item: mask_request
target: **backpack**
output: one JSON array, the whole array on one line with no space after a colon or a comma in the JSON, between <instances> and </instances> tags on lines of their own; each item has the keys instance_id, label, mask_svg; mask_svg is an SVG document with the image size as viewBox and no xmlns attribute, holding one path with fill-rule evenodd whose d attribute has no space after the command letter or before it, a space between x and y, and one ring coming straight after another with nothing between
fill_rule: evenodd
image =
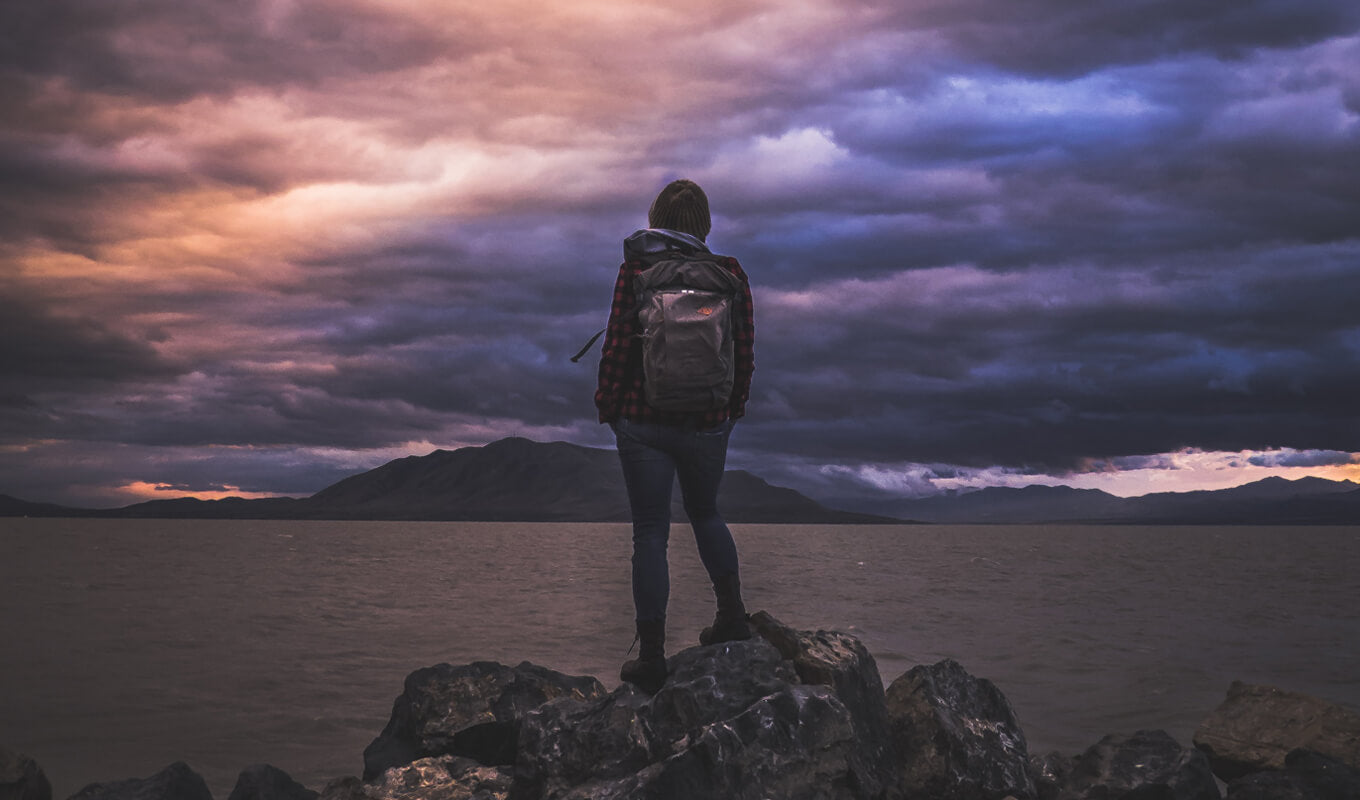
<instances>
[{"instance_id":1,"label":"backpack","mask_svg":"<svg viewBox=\"0 0 1360 800\"><path fill-rule=\"evenodd\" d=\"M678 412L701 412L724 407L730 400L735 370L733 331L735 306L745 281L720 264L701 241L685 234L659 229L643 229L625 240L625 258L638 258L649 266L636 276L633 286L637 304L633 312L640 327L636 337L641 340L644 395L648 404L657 409ZM601 330L571 360L578 361L602 334Z\"/></svg>"},{"instance_id":2,"label":"backpack","mask_svg":"<svg viewBox=\"0 0 1360 800\"><path fill-rule=\"evenodd\" d=\"M649 267L635 277L634 290L637 297L645 397L650 406L665 411L702 412L727 406L734 383L733 307L743 281L707 254L676 254Z\"/></svg>"}]
</instances>

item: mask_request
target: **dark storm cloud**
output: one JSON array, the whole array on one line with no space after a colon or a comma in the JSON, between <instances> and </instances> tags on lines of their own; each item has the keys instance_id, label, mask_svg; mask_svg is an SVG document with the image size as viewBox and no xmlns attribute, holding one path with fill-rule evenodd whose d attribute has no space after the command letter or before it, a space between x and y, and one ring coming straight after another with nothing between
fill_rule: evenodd
<instances>
[{"instance_id":1,"label":"dark storm cloud","mask_svg":"<svg viewBox=\"0 0 1360 800\"><path fill-rule=\"evenodd\" d=\"M856 175L859 192L844 191L854 205L842 211L816 191L774 201L774 214L801 211L794 224L833 232L810 253L817 266L849 261L882 270L963 261L1000 268L1082 259L1117 264L1257 241L1334 241L1352 237L1358 197L1349 175L1360 168L1360 146L1354 134L1353 113L1340 95L1356 83L1340 67L1358 53L1353 43L1336 54L1336 65L1313 69L1326 88L1283 88L1221 64L1188 64L1137 71L1070 85L970 78L961 86L938 85L934 95L913 99L890 93L883 101L848 107L824 122L828 134L852 156L841 169ZM866 215L862 230L836 237L834 221L842 212ZM975 170L976 179L942 186L928 182L949 167ZM1186 77L1199 91L1166 101L1163 87ZM1056 109L1039 113L1004 105L1019 94ZM1253 66L1263 74L1289 70L1288 59L1271 56Z\"/></svg>"},{"instance_id":2,"label":"dark storm cloud","mask_svg":"<svg viewBox=\"0 0 1360 800\"><path fill-rule=\"evenodd\" d=\"M416 21L351 4L341 14L323 5L261 2L217 3L158 1L86 3L75 0L55 0L51 2L12 4L6 11L6 25L0 35L1 64L13 78L40 80L64 79L79 88L175 103L206 93L226 93L248 85L271 87L284 83L313 84L424 63L450 45Z\"/></svg>"},{"instance_id":3,"label":"dark storm cloud","mask_svg":"<svg viewBox=\"0 0 1360 800\"><path fill-rule=\"evenodd\" d=\"M106 390L108 383L172 377L184 368L166 361L147 343L133 340L109 328L100 320L81 312L62 314L33 297L7 293L0 288L0 339L5 345L0 351L0 385L11 391L34 391L55 386L83 385L95 391Z\"/></svg>"},{"instance_id":4,"label":"dark storm cloud","mask_svg":"<svg viewBox=\"0 0 1360 800\"><path fill-rule=\"evenodd\" d=\"M1258 48L1293 48L1356 30L1360 25L1360 10L1352 4L1327 0L1258 0L1225 5L1214 0L1148 0L1126 3L1068 3L1061 0L1024 0L1000 4L985 0L951 1L900 7L898 14L905 24L927 26L943 33L969 63L983 63L1020 73L1070 77L1112 65L1145 63L1195 52L1231 62Z\"/></svg>"}]
</instances>

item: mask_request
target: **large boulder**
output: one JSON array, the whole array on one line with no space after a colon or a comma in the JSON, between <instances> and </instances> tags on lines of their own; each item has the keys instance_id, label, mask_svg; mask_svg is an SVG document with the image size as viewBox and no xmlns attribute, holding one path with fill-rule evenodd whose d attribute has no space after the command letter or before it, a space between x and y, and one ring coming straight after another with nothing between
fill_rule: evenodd
<instances>
[{"instance_id":1,"label":"large boulder","mask_svg":"<svg viewBox=\"0 0 1360 800\"><path fill-rule=\"evenodd\" d=\"M590 703L559 701L545 706L525 719L516 766L515 798L746 798L852 798L872 796L859 790L872 780L856 762L854 726L849 712L830 687L801 685L792 663L769 643L760 638L689 649L670 658L671 675L656 696L649 696L626 683L609 696Z\"/></svg>"},{"instance_id":2,"label":"large boulder","mask_svg":"<svg viewBox=\"0 0 1360 800\"><path fill-rule=\"evenodd\" d=\"M935 664L914 667L887 687L886 704L896 756L901 769L902 793L909 798L931 798L935 800L999 800L1006 797L1033 798L1036 790L1030 775L1027 742L1007 698L989 681L973 677L951 658Z\"/></svg>"},{"instance_id":3,"label":"large boulder","mask_svg":"<svg viewBox=\"0 0 1360 800\"><path fill-rule=\"evenodd\" d=\"M175 762L153 776L143 779L130 779L106 783L94 783L86 786L69 800L213 800L204 779L183 762Z\"/></svg>"},{"instance_id":4,"label":"large boulder","mask_svg":"<svg viewBox=\"0 0 1360 800\"><path fill-rule=\"evenodd\" d=\"M525 714L549 701L563 697L580 700L602 697L605 689L596 678L571 676L525 662L513 668L493 662L477 662L461 666L441 664L415 671L406 677L403 693L395 700L391 717L383 732L364 750L364 780L374 780L393 767L403 766L420 759L448 755L463 756L488 766L509 765L514 759L521 720Z\"/></svg>"},{"instance_id":5,"label":"large boulder","mask_svg":"<svg viewBox=\"0 0 1360 800\"><path fill-rule=\"evenodd\" d=\"M1353 768L1360 768L1360 714L1335 704L1307 695L1264 685L1247 684L1235 681L1231 685L1225 699L1196 730L1193 739L1195 746L1207 755L1216 775L1226 782L1261 770L1279 770L1284 768L1286 756L1295 749L1306 749L1329 756Z\"/></svg>"},{"instance_id":6,"label":"large boulder","mask_svg":"<svg viewBox=\"0 0 1360 800\"><path fill-rule=\"evenodd\" d=\"M31 757L0 747L0 800L51 800L52 794L50 783L40 767Z\"/></svg>"},{"instance_id":7,"label":"large boulder","mask_svg":"<svg viewBox=\"0 0 1360 800\"><path fill-rule=\"evenodd\" d=\"M258 764L247 767L240 774L228 800L316 800L318 792L308 789L295 781L285 772L269 764Z\"/></svg>"},{"instance_id":8,"label":"large boulder","mask_svg":"<svg viewBox=\"0 0 1360 800\"><path fill-rule=\"evenodd\" d=\"M1221 795L1204 755L1196 750L1184 747L1163 730L1137 731L1131 736L1109 735L1080 755L1070 759L1054 754L1035 761L1038 790L1044 800L1218 800Z\"/></svg>"},{"instance_id":9,"label":"large boulder","mask_svg":"<svg viewBox=\"0 0 1360 800\"><path fill-rule=\"evenodd\" d=\"M1325 755L1302 749L1289 752L1285 759L1284 770L1258 772L1235 779L1227 785L1227 800L1360 800L1360 771Z\"/></svg>"}]
</instances>

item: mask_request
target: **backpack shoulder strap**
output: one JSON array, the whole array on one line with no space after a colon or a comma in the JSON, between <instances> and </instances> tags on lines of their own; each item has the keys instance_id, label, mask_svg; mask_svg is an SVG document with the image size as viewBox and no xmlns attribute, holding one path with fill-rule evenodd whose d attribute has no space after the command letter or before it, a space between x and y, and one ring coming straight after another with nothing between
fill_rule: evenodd
<instances>
[{"instance_id":1,"label":"backpack shoulder strap","mask_svg":"<svg viewBox=\"0 0 1360 800\"><path fill-rule=\"evenodd\" d=\"M569 360L574 363L579 362L601 337L606 332L607 328L600 330L592 336L588 342L573 356Z\"/></svg>"}]
</instances>

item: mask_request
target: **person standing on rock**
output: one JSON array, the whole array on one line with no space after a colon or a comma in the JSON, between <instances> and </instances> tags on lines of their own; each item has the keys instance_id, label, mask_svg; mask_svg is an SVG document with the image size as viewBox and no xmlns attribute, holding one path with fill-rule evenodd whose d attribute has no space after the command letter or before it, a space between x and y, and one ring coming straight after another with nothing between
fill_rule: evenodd
<instances>
[{"instance_id":1,"label":"person standing on rock","mask_svg":"<svg viewBox=\"0 0 1360 800\"><path fill-rule=\"evenodd\" d=\"M697 183L677 179L663 188L649 209L647 229L637 231L625 241L601 358L595 400L600 420L614 430L632 515L632 583L640 656L623 664L620 678L654 694L667 678L664 644L669 582L667 552L673 483L678 475L685 510L691 523L700 556L712 582L718 607L713 626L700 633L701 645L751 638L741 594L737 551L731 532L716 507L732 426L745 412L754 365L754 318L752 297L746 276L736 258L711 253L705 242L712 226L707 197ZM695 358L664 351L691 335L700 341L704 335L663 328L688 319L693 330L717 331L707 338L723 340L718 360L727 359L726 372L697 392L690 387L671 388L676 372L693 384Z\"/></svg>"}]
</instances>

